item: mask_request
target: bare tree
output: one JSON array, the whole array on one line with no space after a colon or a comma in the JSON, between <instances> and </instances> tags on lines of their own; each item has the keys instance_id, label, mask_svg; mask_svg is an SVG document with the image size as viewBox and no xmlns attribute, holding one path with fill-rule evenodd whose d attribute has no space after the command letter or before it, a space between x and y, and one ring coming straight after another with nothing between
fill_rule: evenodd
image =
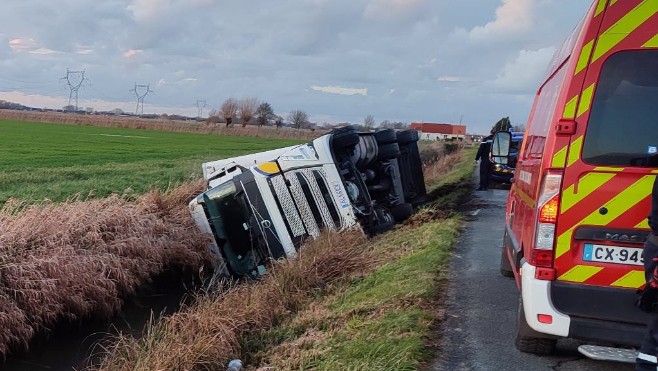
<instances>
[{"instance_id":1,"label":"bare tree","mask_svg":"<svg viewBox=\"0 0 658 371\"><path fill-rule=\"evenodd\" d=\"M375 120L373 116L371 115L369 115L365 117L363 126L364 126L365 129L368 130L372 129L375 125Z\"/></svg>"},{"instance_id":2,"label":"bare tree","mask_svg":"<svg viewBox=\"0 0 658 371\"><path fill-rule=\"evenodd\" d=\"M225 121L227 127L231 125L233 121L237 114L239 106L239 102L233 98L229 98L221 105L220 112L221 115Z\"/></svg>"},{"instance_id":3,"label":"bare tree","mask_svg":"<svg viewBox=\"0 0 658 371\"><path fill-rule=\"evenodd\" d=\"M295 128L299 129L305 124L308 122L308 114L305 112L301 110L294 110L290 112L289 116L289 120L294 124Z\"/></svg>"},{"instance_id":4,"label":"bare tree","mask_svg":"<svg viewBox=\"0 0 658 371\"><path fill-rule=\"evenodd\" d=\"M257 120L259 127L264 125L268 125L271 119L275 116L272 108L270 104L266 102L262 102L256 110L256 114Z\"/></svg>"},{"instance_id":5,"label":"bare tree","mask_svg":"<svg viewBox=\"0 0 658 371\"><path fill-rule=\"evenodd\" d=\"M276 128L279 129L283 126L283 118L280 116L276 115L274 119L275 121Z\"/></svg>"},{"instance_id":6,"label":"bare tree","mask_svg":"<svg viewBox=\"0 0 658 371\"><path fill-rule=\"evenodd\" d=\"M242 127L245 127L253 118L256 112L258 106L258 102L256 98L245 98L239 102L239 106L240 116L242 123Z\"/></svg>"},{"instance_id":7,"label":"bare tree","mask_svg":"<svg viewBox=\"0 0 658 371\"><path fill-rule=\"evenodd\" d=\"M525 132L526 126L525 124L515 124L512 126L512 130L516 132Z\"/></svg>"}]
</instances>

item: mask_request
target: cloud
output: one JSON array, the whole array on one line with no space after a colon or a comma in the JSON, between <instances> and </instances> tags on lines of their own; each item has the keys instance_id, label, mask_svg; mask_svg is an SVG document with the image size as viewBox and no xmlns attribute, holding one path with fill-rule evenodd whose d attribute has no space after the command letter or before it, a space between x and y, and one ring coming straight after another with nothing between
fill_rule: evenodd
<instances>
[{"instance_id":1,"label":"cloud","mask_svg":"<svg viewBox=\"0 0 658 371\"><path fill-rule=\"evenodd\" d=\"M269 103L277 113L300 109L331 122L361 122L368 113L380 120L403 121L456 121L466 112L464 120L488 128L492 117L499 117L501 112L512 117L527 116L529 105L520 104L517 97L493 92L535 90L531 68L544 72L546 66L532 61L543 48L557 47L590 6L585 1L561 0L364 0L342 1L320 0L252 0L248 2L217 0L57 0L1 0L0 22L5 39L0 38L0 82L3 89L68 99L70 91L60 80L68 68L87 71L84 89L80 89L80 100L108 100L110 108L119 106L117 102L127 102L127 111L134 111L135 94L130 92L135 83L151 85L158 94L148 94L147 103L162 107L187 107L195 117L197 109L189 106L198 99L207 99L208 107L217 108L227 97L253 97ZM46 55L33 54L49 50L57 52ZM161 78L168 83L158 87ZM98 108L102 103L89 103ZM45 101L37 107L50 105Z\"/></svg>"},{"instance_id":2,"label":"cloud","mask_svg":"<svg viewBox=\"0 0 658 371\"><path fill-rule=\"evenodd\" d=\"M35 40L31 38L22 38L14 38L9 41L9 45L14 51L21 52L28 52L34 50L38 48L38 46Z\"/></svg>"},{"instance_id":3,"label":"cloud","mask_svg":"<svg viewBox=\"0 0 658 371\"><path fill-rule=\"evenodd\" d=\"M437 79L437 81L442 82L457 82L464 81L464 79L460 77L456 76L442 75L444 76L439 76Z\"/></svg>"},{"instance_id":4,"label":"cloud","mask_svg":"<svg viewBox=\"0 0 658 371\"><path fill-rule=\"evenodd\" d=\"M512 34L517 34L531 28L533 24L533 15L534 5L533 0L503 0L503 4L496 9L496 15L494 20L482 26L477 26L470 30L469 35L471 39L478 41L486 40Z\"/></svg>"},{"instance_id":5,"label":"cloud","mask_svg":"<svg viewBox=\"0 0 658 371\"><path fill-rule=\"evenodd\" d=\"M359 95L368 96L368 88L348 88L337 86L327 86L323 87L319 86L311 86L311 90L318 91L325 93L345 95Z\"/></svg>"},{"instance_id":6,"label":"cloud","mask_svg":"<svg viewBox=\"0 0 658 371\"><path fill-rule=\"evenodd\" d=\"M143 50L128 49L123 55L124 58L129 59L133 58L143 53Z\"/></svg>"},{"instance_id":7,"label":"cloud","mask_svg":"<svg viewBox=\"0 0 658 371\"><path fill-rule=\"evenodd\" d=\"M502 92L530 94L537 88L545 74L547 66L556 50L554 46L535 50L521 50L518 54L515 60L507 64L499 74L497 79L494 80L491 85L498 91Z\"/></svg>"},{"instance_id":8,"label":"cloud","mask_svg":"<svg viewBox=\"0 0 658 371\"><path fill-rule=\"evenodd\" d=\"M418 14L427 3L427 0L370 0L367 5L364 12L364 18L374 20L388 20L413 16Z\"/></svg>"},{"instance_id":9,"label":"cloud","mask_svg":"<svg viewBox=\"0 0 658 371\"><path fill-rule=\"evenodd\" d=\"M0 34L0 57L4 57L9 55L11 53L12 49L10 45L10 41L8 37L4 34Z\"/></svg>"},{"instance_id":10,"label":"cloud","mask_svg":"<svg viewBox=\"0 0 658 371\"><path fill-rule=\"evenodd\" d=\"M127 10L132 13L136 21L141 22L146 21L159 20L164 12L171 7L171 2L168 0L135 0L133 4L127 6Z\"/></svg>"}]
</instances>

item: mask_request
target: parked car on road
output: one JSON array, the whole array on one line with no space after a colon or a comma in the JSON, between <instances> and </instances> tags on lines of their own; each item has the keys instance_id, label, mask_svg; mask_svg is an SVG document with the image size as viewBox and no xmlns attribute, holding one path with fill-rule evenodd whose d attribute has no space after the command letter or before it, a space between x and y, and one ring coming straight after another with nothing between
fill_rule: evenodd
<instances>
[{"instance_id":1,"label":"parked car on road","mask_svg":"<svg viewBox=\"0 0 658 371\"><path fill-rule=\"evenodd\" d=\"M491 157L490 181L507 184L511 184L514 175L517 162L518 152L521 146L523 138L523 132L512 132L509 155L505 157Z\"/></svg>"}]
</instances>

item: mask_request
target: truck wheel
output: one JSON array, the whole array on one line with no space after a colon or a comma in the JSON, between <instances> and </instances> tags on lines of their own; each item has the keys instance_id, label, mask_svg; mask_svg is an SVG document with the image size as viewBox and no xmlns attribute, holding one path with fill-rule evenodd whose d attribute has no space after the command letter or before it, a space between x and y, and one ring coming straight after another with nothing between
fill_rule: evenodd
<instances>
[{"instance_id":1,"label":"truck wheel","mask_svg":"<svg viewBox=\"0 0 658 371\"><path fill-rule=\"evenodd\" d=\"M346 127L344 128L337 129L333 132L332 139L332 146L336 149L340 149L349 148L355 146L359 141L359 136L356 132L352 127Z\"/></svg>"},{"instance_id":2,"label":"truck wheel","mask_svg":"<svg viewBox=\"0 0 658 371\"><path fill-rule=\"evenodd\" d=\"M397 133L397 142L400 144L404 144L409 143L416 142L419 140L419 136L417 131L413 130L406 130Z\"/></svg>"},{"instance_id":3,"label":"truck wheel","mask_svg":"<svg viewBox=\"0 0 658 371\"><path fill-rule=\"evenodd\" d=\"M368 232L372 236L386 232L392 229L395 225L394 220L394 216L386 209L381 208L377 208L375 211L377 218L377 224L371 228Z\"/></svg>"},{"instance_id":4,"label":"truck wheel","mask_svg":"<svg viewBox=\"0 0 658 371\"><path fill-rule=\"evenodd\" d=\"M383 129L385 130L380 130L374 133L374 136L376 140L379 145L383 145L392 143L396 143L398 139L397 138L396 131L393 129Z\"/></svg>"},{"instance_id":5,"label":"truck wheel","mask_svg":"<svg viewBox=\"0 0 658 371\"><path fill-rule=\"evenodd\" d=\"M378 159L380 160L384 160L393 159L399 157L401 153L399 147L397 143L389 143L391 144L387 144L379 146L378 151Z\"/></svg>"},{"instance_id":6,"label":"truck wheel","mask_svg":"<svg viewBox=\"0 0 658 371\"><path fill-rule=\"evenodd\" d=\"M551 355L555 350L557 339L551 338L541 338L532 336L533 331L526 322L522 299L520 298L519 303L517 321L517 334L515 344L518 350L522 352L540 355Z\"/></svg>"},{"instance_id":7,"label":"truck wheel","mask_svg":"<svg viewBox=\"0 0 658 371\"><path fill-rule=\"evenodd\" d=\"M507 277L514 277L514 274L513 269L509 261L507 254L507 250L504 244L503 242L503 244L501 254L500 268L500 272L502 276Z\"/></svg>"},{"instance_id":8,"label":"truck wheel","mask_svg":"<svg viewBox=\"0 0 658 371\"><path fill-rule=\"evenodd\" d=\"M408 219L413 213L413 207L411 203L404 203L395 206L391 208L391 212L396 222L400 223Z\"/></svg>"}]
</instances>

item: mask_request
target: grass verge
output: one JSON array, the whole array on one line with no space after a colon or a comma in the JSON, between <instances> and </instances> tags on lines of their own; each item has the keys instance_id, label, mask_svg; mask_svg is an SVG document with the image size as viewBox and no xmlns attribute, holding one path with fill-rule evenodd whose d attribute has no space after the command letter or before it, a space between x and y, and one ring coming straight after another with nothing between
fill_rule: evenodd
<instances>
[{"instance_id":1,"label":"grass verge","mask_svg":"<svg viewBox=\"0 0 658 371\"><path fill-rule=\"evenodd\" d=\"M364 277L359 277L336 288L333 294L314 304L285 323L266 332L253 357L256 364L269 366L274 369L367 370L415 370L420 363L431 358L434 352L426 345L436 314L433 304L440 296L440 288L447 277L443 269L447 264L450 248L456 240L461 224L460 216L453 216L446 219L439 219L417 225L411 224L391 234L373 241L373 254L389 256L389 260Z\"/></svg>"}]
</instances>

